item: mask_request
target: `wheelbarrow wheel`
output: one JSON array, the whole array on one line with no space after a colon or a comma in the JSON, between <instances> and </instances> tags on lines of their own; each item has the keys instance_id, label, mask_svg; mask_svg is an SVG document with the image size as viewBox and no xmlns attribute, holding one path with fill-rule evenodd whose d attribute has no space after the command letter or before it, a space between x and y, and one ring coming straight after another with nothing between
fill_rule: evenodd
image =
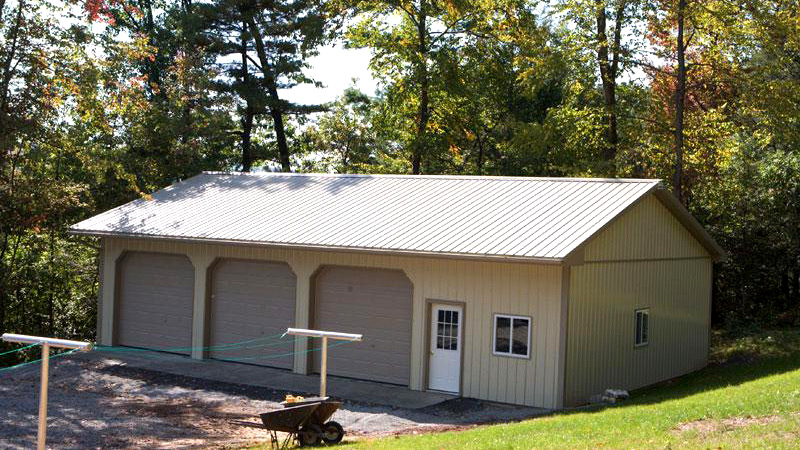
<instances>
[{"instance_id":1,"label":"wheelbarrow wheel","mask_svg":"<svg viewBox=\"0 0 800 450\"><path fill-rule=\"evenodd\" d=\"M323 438L323 434L322 430L318 425L312 424L308 424L299 430L297 437L301 446L315 446L320 444Z\"/></svg>"},{"instance_id":2,"label":"wheelbarrow wheel","mask_svg":"<svg viewBox=\"0 0 800 450\"><path fill-rule=\"evenodd\" d=\"M339 443L343 439L344 433L343 427L338 423L334 421L329 421L323 425L322 430L322 439L325 443L330 444L335 444Z\"/></svg>"}]
</instances>

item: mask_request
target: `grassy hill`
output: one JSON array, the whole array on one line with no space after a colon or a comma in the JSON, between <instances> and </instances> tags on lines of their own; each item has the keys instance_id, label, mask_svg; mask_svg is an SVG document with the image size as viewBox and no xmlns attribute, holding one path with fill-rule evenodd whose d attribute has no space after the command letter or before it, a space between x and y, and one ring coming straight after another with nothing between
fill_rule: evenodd
<instances>
[{"instance_id":1,"label":"grassy hill","mask_svg":"<svg viewBox=\"0 0 800 450\"><path fill-rule=\"evenodd\" d=\"M797 448L800 443L800 331L775 331L735 337L716 335L711 366L697 373L634 393L632 399L615 406L578 409L517 423L478 427L465 431L344 442L340 448L375 449L409 449L568 448Z\"/></svg>"}]
</instances>

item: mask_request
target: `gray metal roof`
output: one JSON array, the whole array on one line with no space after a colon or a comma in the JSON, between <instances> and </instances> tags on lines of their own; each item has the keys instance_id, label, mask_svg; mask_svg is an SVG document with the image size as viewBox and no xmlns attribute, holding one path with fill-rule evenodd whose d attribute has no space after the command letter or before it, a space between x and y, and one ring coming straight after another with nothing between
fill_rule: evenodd
<instances>
[{"instance_id":1,"label":"gray metal roof","mask_svg":"<svg viewBox=\"0 0 800 450\"><path fill-rule=\"evenodd\" d=\"M204 173L154 193L151 199L139 199L71 226L72 233L95 235L143 237L325 249L331 249L548 261L562 261L633 203L660 186L659 180L536 178L446 176L298 174L283 173Z\"/></svg>"}]
</instances>

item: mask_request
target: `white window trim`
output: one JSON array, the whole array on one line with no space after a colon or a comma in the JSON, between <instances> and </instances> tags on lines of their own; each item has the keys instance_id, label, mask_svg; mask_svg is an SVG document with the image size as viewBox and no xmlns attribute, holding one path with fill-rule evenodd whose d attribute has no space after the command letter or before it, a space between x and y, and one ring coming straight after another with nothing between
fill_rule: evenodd
<instances>
[{"instance_id":1,"label":"white window trim","mask_svg":"<svg viewBox=\"0 0 800 450\"><path fill-rule=\"evenodd\" d=\"M493 316L493 323L492 350L492 354L496 356L510 357L515 358L529 359L531 355L531 332L533 324L532 318L529 316L503 314L495 313ZM515 354L512 352L513 346L513 319L524 319L528 321L527 336L527 343L526 348L527 352L525 355ZM498 352L496 349L497 325L497 318L506 318L511 319L510 328L511 326L509 337L510 341L509 348L509 352Z\"/></svg>"},{"instance_id":2,"label":"white window trim","mask_svg":"<svg viewBox=\"0 0 800 450\"><path fill-rule=\"evenodd\" d=\"M639 308L634 311L634 347L637 348L645 347L649 345L649 339L650 333L649 328L650 322L649 318L650 308ZM637 319L640 312L647 316L647 333L646 340L640 343L636 343L636 334L638 325L638 321Z\"/></svg>"}]
</instances>

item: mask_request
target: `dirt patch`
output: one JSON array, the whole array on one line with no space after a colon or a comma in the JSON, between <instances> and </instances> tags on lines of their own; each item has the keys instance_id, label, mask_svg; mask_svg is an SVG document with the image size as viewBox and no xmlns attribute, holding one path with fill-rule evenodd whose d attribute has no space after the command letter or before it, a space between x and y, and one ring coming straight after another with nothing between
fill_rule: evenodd
<instances>
[{"instance_id":1,"label":"dirt patch","mask_svg":"<svg viewBox=\"0 0 800 450\"><path fill-rule=\"evenodd\" d=\"M724 419L704 419L683 423L671 430L675 433L682 433L692 431L702 434L710 434L716 432L722 432L753 425L765 425L783 420L780 416L774 415L755 417L750 416L742 417L732 417Z\"/></svg>"},{"instance_id":2,"label":"dirt patch","mask_svg":"<svg viewBox=\"0 0 800 450\"><path fill-rule=\"evenodd\" d=\"M58 449L221 448L266 441L268 437L258 418L259 413L279 408L284 393L268 388L207 380L130 367L108 359L93 359L91 353L57 360L52 363L49 397L48 445ZM422 409L396 408L365 403L345 401L334 417L347 431L346 439L427 433L467 429L482 424L517 421L543 414L541 410L468 399L454 399ZM0 449L29 449L35 444L38 406L39 368L33 365L0 377Z\"/></svg>"}]
</instances>

